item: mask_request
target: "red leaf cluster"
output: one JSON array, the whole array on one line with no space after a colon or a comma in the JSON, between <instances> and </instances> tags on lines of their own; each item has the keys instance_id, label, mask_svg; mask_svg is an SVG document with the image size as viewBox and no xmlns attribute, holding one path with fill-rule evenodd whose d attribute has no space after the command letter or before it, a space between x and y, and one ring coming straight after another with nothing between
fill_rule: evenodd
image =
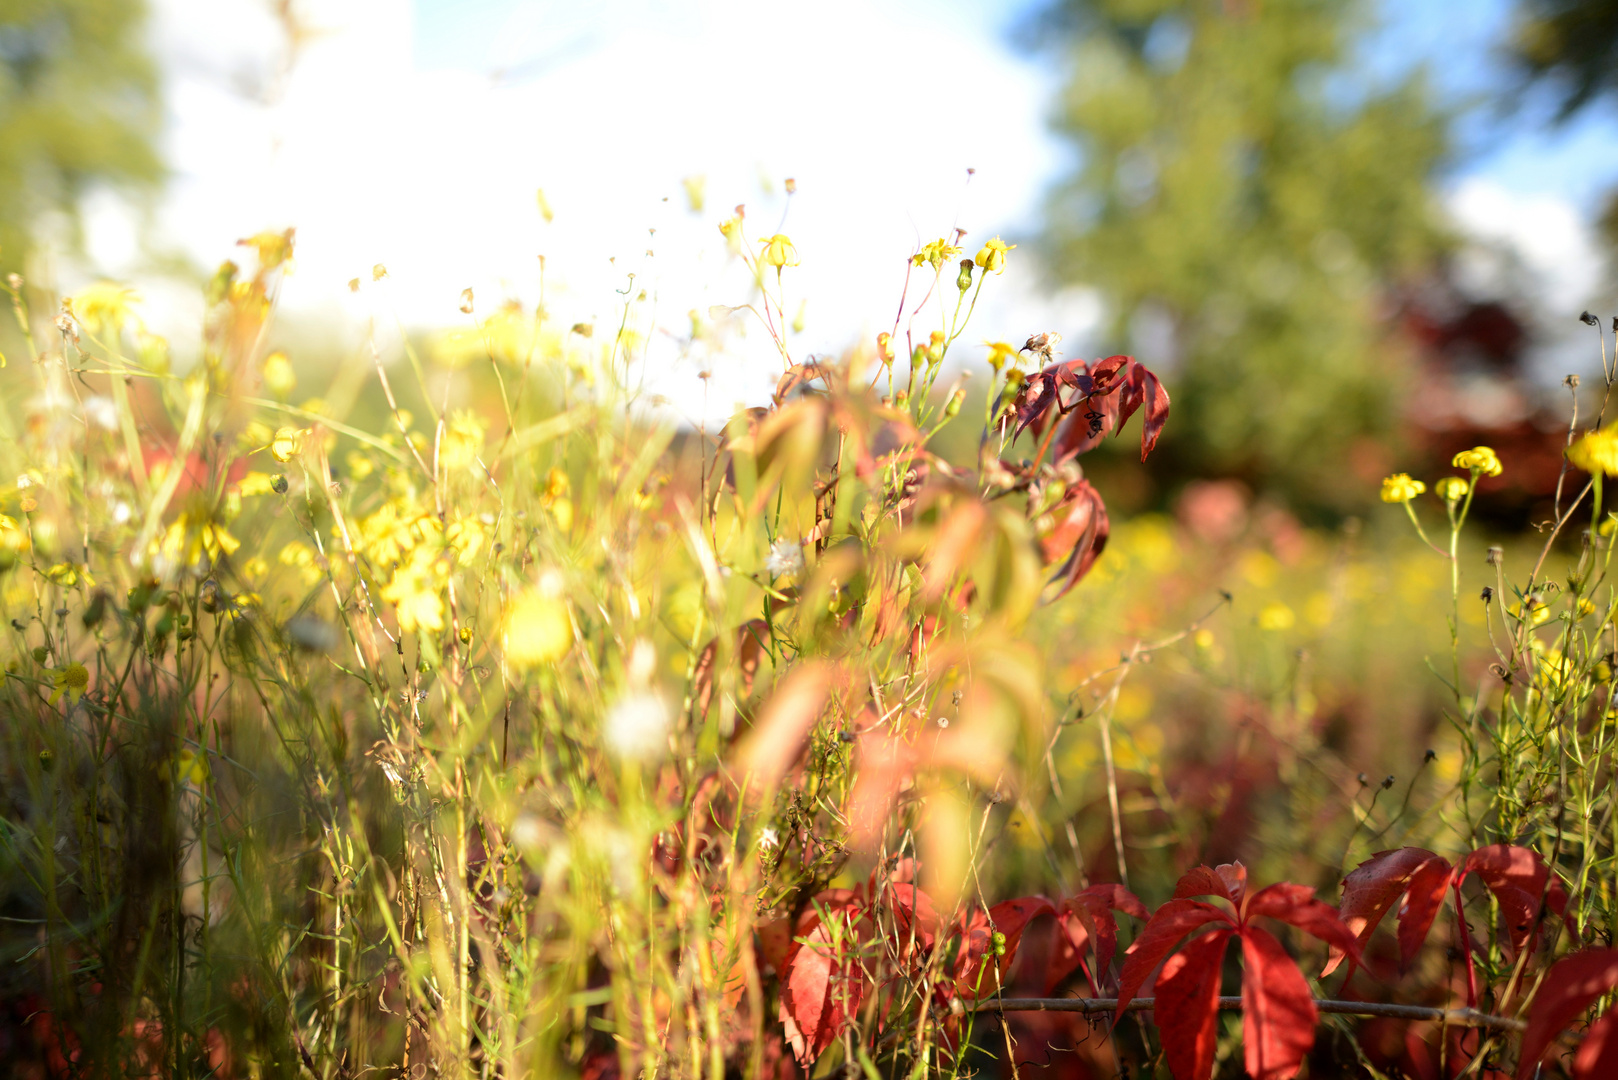
<instances>
[{"instance_id":1,"label":"red leaf cluster","mask_svg":"<svg viewBox=\"0 0 1618 1080\"><path fill-rule=\"evenodd\" d=\"M1462 911L1461 887L1468 874L1476 874L1499 902L1511 945L1518 952L1535 942L1542 907L1565 917L1566 891L1537 852L1520 846L1499 844L1476 849L1455 865L1426 849L1411 847L1378 852L1344 878L1341 915L1362 947L1388 911L1402 898L1397 917L1401 967L1407 969L1426 939L1447 892L1453 894L1468 979L1468 1006L1476 1006L1478 998L1469 932ZM1328 974L1340 964L1344 953L1335 950L1323 973Z\"/></svg>"},{"instance_id":2,"label":"red leaf cluster","mask_svg":"<svg viewBox=\"0 0 1618 1080\"><path fill-rule=\"evenodd\" d=\"M1131 356L1117 355L1091 363L1077 360L1051 364L1026 379L1016 401L1017 434L1030 429L1040 437L1051 423L1063 424L1056 437L1056 461L1065 461L1096 447L1108 431L1118 432L1140 409L1145 408L1141 438L1141 458L1143 462L1155 446L1169 413L1170 399L1158 378Z\"/></svg>"},{"instance_id":3,"label":"red leaf cluster","mask_svg":"<svg viewBox=\"0 0 1618 1080\"><path fill-rule=\"evenodd\" d=\"M1315 898L1313 888L1282 882L1249 894L1244 866L1234 863L1212 868L1199 866L1182 877L1173 899L1158 908L1128 952L1119 984L1118 1017L1157 969L1155 1017L1162 1033L1165 1057L1176 1080L1206 1080L1211 1075L1216 1041L1220 975L1226 948L1232 938L1241 940L1243 960L1243 1027L1246 1070L1256 1080L1288 1080L1296 1074L1314 1041L1316 1010L1308 983L1276 937L1253 921L1260 916L1288 923L1357 958L1359 945L1334 908ZM1224 901L1231 910L1194 898L1208 895ZM1209 928L1181 946L1187 936Z\"/></svg>"},{"instance_id":4,"label":"red leaf cluster","mask_svg":"<svg viewBox=\"0 0 1618 1080\"><path fill-rule=\"evenodd\" d=\"M825 890L797 917L790 945L771 944L782 928L774 923L760 929L760 951L778 963L782 988L780 1013L789 1042L800 1064L809 1065L836 1041L876 985L875 945L885 945L904 971L914 976L939 953L952 959L935 991L938 1005L993 996L1003 988L1027 927L1042 914L1075 919L1064 946L1067 965L1051 984L1078 967L1087 948L1093 952L1095 966L1085 972L1102 971L1112 962L1117 930L1112 908L1145 918L1146 910L1138 899L1118 885L1091 886L1059 906L1043 896L1029 896L964 911L946 927L928 895L915 885L913 864L903 861L882 880L877 875L856 890Z\"/></svg>"}]
</instances>

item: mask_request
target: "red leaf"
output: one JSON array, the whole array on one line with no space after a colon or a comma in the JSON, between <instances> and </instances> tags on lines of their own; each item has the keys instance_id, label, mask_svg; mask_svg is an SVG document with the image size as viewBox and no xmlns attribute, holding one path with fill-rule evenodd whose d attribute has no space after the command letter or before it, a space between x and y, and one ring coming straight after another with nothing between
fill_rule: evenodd
<instances>
[{"instance_id":1,"label":"red leaf","mask_svg":"<svg viewBox=\"0 0 1618 1080\"><path fill-rule=\"evenodd\" d=\"M1116 950L1117 926L1110 910L1118 910L1145 921L1149 916L1144 904L1132 893L1121 885L1109 883L1090 886L1076 894L1070 904L1077 904L1090 913L1095 925L1094 934L1098 976L1105 972L1112 962Z\"/></svg>"},{"instance_id":2,"label":"red leaf","mask_svg":"<svg viewBox=\"0 0 1618 1080\"><path fill-rule=\"evenodd\" d=\"M1131 381L1135 404L1120 404L1119 429L1126 423L1139 404L1144 404L1145 408L1141 437L1141 458L1143 462L1154 448L1168 417L1170 405L1169 395L1155 374L1137 363L1131 373Z\"/></svg>"},{"instance_id":3,"label":"red leaf","mask_svg":"<svg viewBox=\"0 0 1618 1080\"><path fill-rule=\"evenodd\" d=\"M962 944L955 963L956 992L963 997L986 997L998 992L1013 960L1022 935L1030 921L1041 914L1055 914L1055 906L1046 897L1034 896L1005 901L990 908L986 914L979 909L972 913L962 931ZM995 958L995 975L985 971L987 958L993 954L993 935L997 932L1005 936L1004 952Z\"/></svg>"},{"instance_id":4,"label":"red leaf","mask_svg":"<svg viewBox=\"0 0 1618 1080\"><path fill-rule=\"evenodd\" d=\"M1111 910L1118 910L1144 920L1150 916L1141 901L1121 885L1109 883L1089 886L1073 896L1063 906L1058 925L1062 931L1049 966L1045 989L1047 994L1076 968L1082 966L1082 956L1087 947L1093 947L1096 956L1093 976L1087 968L1093 992L1100 992L1099 981L1105 977L1116 952L1117 926Z\"/></svg>"},{"instance_id":5,"label":"red leaf","mask_svg":"<svg viewBox=\"0 0 1618 1080\"><path fill-rule=\"evenodd\" d=\"M1223 957L1234 930L1219 930L1198 936L1165 961L1157 981L1154 1017L1160 1029L1164 1055L1176 1080L1207 1080L1211 1075L1217 1040L1217 1012Z\"/></svg>"},{"instance_id":6,"label":"red leaf","mask_svg":"<svg viewBox=\"0 0 1618 1080\"><path fill-rule=\"evenodd\" d=\"M1096 489L1086 480L1080 480L1069 488L1060 501L1044 516L1057 522L1053 529L1039 538L1042 554L1047 565L1067 556L1051 577L1051 583L1062 582L1052 601L1066 594L1087 574L1104 550L1110 536L1110 522L1105 505Z\"/></svg>"},{"instance_id":7,"label":"red leaf","mask_svg":"<svg viewBox=\"0 0 1618 1080\"><path fill-rule=\"evenodd\" d=\"M1438 856L1433 856L1415 870L1411 877L1405 900L1398 914L1398 937L1402 969L1407 969L1425 941L1452 879L1452 868L1448 861Z\"/></svg>"},{"instance_id":8,"label":"red leaf","mask_svg":"<svg viewBox=\"0 0 1618 1080\"><path fill-rule=\"evenodd\" d=\"M806 911L799 917L797 938L790 947L781 976L780 1016L795 1056L801 1064L810 1065L835 1040L851 1015L858 1010L870 982L853 951L867 926L861 926L865 913L863 902L850 890L828 890L816 897L817 907ZM834 946L834 929L840 931L841 949Z\"/></svg>"},{"instance_id":9,"label":"red leaf","mask_svg":"<svg viewBox=\"0 0 1618 1080\"><path fill-rule=\"evenodd\" d=\"M1344 877L1339 914L1343 922L1354 934L1361 948L1367 943L1376 927L1408 888L1412 874L1422 865L1437 856L1425 849L1407 847L1376 853ZM1321 977L1330 974L1341 962L1347 953L1334 947Z\"/></svg>"},{"instance_id":10,"label":"red leaf","mask_svg":"<svg viewBox=\"0 0 1618 1080\"><path fill-rule=\"evenodd\" d=\"M1173 899L1159 907L1129 949L1120 978L1117 1017L1121 1017L1125 1007L1135 996L1151 973L1180 940L1193 930L1208 923L1219 922L1233 929L1235 924L1226 912L1208 903L1189 899Z\"/></svg>"},{"instance_id":11,"label":"red leaf","mask_svg":"<svg viewBox=\"0 0 1618 1080\"><path fill-rule=\"evenodd\" d=\"M1574 1058L1574 1080L1604 1080L1618 1075L1618 1012L1611 1012L1590 1026Z\"/></svg>"},{"instance_id":12,"label":"red leaf","mask_svg":"<svg viewBox=\"0 0 1618 1080\"><path fill-rule=\"evenodd\" d=\"M1477 849L1468 856L1462 865L1462 874L1475 871L1500 902L1513 947L1521 951L1537 933L1541 903L1561 914L1565 914L1565 890L1550 877L1550 869L1538 852L1520 846L1499 844Z\"/></svg>"},{"instance_id":13,"label":"red leaf","mask_svg":"<svg viewBox=\"0 0 1618 1080\"><path fill-rule=\"evenodd\" d=\"M1591 949L1569 955L1549 970L1533 1000L1522 1042L1517 1073L1518 1080L1531 1077L1560 1033L1599 997L1618 985L1618 949ZM1614 1051L1608 1047L1611 1037L1604 1028L1598 1048L1590 1053L1593 1059L1610 1057Z\"/></svg>"},{"instance_id":14,"label":"red leaf","mask_svg":"<svg viewBox=\"0 0 1618 1080\"><path fill-rule=\"evenodd\" d=\"M927 894L921 891L913 881L886 884L883 895L889 909L894 913L898 939L896 943L901 950L909 950L912 941L924 952L932 949L941 920Z\"/></svg>"},{"instance_id":15,"label":"red leaf","mask_svg":"<svg viewBox=\"0 0 1618 1080\"><path fill-rule=\"evenodd\" d=\"M1313 887L1278 882L1249 897L1244 913L1245 918L1262 915L1293 925L1334 948L1352 954L1357 965L1360 961L1358 940L1333 907L1315 898Z\"/></svg>"},{"instance_id":16,"label":"red leaf","mask_svg":"<svg viewBox=\"0 0 1618 1080\"><path fill-rule=\"evenodd\" d=\"M1084 955L1094 940L1094 921L1086 914L1082 915L1078 909L1070 907L1058 915L1056 930L1043 984L1042 996L1050 996L1054 989L1075 970L1083 968L1092 993L1099 994L1099 986L1096 978L1084 962Z\"/></svg>"},{"instance_id":17,"label":"red leaf","mask_svg":"<svg viewBox=\"0 0 1618 1080\"><path fill-rule=\"evenodd\" d=\"M1241 930L1244 964L1242 994L1244 1014L1243 1025L1246 1070L1254 1080L1289 1080L1296 1074L1314 1041L1317 1013L1309 986L1295 963L1271 934L1255 926Z\"/></svg>"},{"instance_id":18,"label":"red leaf","mask_svg":"<svg viewBox=\"0 0 1618 1080\"><path fill-rule=\"evenodd\" d=\"M1202 865L1197 866L1180 878L1174 895L1175 899L1205 895L1213 895L1223 898L1239 908L1246 889L1246 867L1237 862L1212 868Z\"/></svg>"}]
</instances>

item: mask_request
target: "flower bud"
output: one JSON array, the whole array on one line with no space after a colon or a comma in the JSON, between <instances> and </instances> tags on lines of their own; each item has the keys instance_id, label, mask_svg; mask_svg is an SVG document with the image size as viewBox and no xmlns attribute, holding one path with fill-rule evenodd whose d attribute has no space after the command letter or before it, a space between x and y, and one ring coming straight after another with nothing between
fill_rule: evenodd
<instances>
[{"instance_id":1,"label":"flower bud","mask_svg":"<svg viewBox=\"0 0 1618 1080\"><path fill-rule=\"evenodd\" d=\"M954 418L960 413L966 394L965 388L956 388L952 393L944 409L944 415L948 418Z\"/></svg>"},{"instance_id":2,"label":"flower bud","mask_svg":"<svg viewBox=\"0 0 1618 1080\"><path fill-rule=\"evenodd\" d=\"M892 345L892 335L886 331L877 335L877 346L879 359L884 366L891 365L895 357Z\"/></svg>"},{"instance_id":3,"label":"flower bud","mask_svg":"<svg viewBox=\"0 0 1618 1080\"><path fill-rule=\"evenodd\" d=\"M972 284L972 273L975 265L972 259L963 259L960 264L960 268L957 279L957 286L960 292L964 293L970 289Z\"/></svg>"}]
</instances>

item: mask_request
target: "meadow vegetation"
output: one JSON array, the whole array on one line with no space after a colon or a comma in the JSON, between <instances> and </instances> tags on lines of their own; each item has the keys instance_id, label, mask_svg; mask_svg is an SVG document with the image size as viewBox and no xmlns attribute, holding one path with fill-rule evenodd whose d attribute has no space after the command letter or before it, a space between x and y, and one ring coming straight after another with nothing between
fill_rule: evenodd
<instances>
[{"instance_id":1,"label":"meadow vegetation","mask_svg":"<svg viewBox=\"0 0 1618 1080\"><path fill-rule=\"evenodd\" d=\"M13 276L8 290L26 348L3 372L0 529L6 678L0 689L0 917L7 1052L22 1076L954 1077L1052 1072L1061 1076L1610 1076L1618 1050L1604 1007L1618 982L1612 684L1618 606L1603 477L1618 472L1618 434L1575 419L1555 518L1537 535L1497 546L1467 521L1507 462L1479 446L1442 477L1388 477L1377 514L1326 533L1215 483L1190 493L1182 520L1148 513L1114 524L1083 455L1122 434L1146 461L1171 415L1170 392L1135 358L1069 359L1040 328L972 327L975 304L1016 251L950 234L911 253L900 318L839 358L798 356L781 290L799 257L786 235L753 236L740 213L719 227L754 279L734 314L775 343L781 374L772 398L715 430L679 428L638 398L634 373L651 330L648 302L628 292L616 327L565 325L544 308L463 295L464 327L406 345L396 363L370 348L306 394L309 370L273 347L276 293L294 258L293 233L256 235L212 279L201 359L183 371L139 319L138 297L109 283L57 300Z\"/></svg>"}]
</instances>

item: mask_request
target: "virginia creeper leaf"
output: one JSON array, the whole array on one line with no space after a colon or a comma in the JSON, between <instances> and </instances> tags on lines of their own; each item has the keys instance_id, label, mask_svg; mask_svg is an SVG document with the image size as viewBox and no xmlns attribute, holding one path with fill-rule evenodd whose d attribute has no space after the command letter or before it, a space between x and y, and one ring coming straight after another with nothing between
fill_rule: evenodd
<instances>
[{"instance_id":1,"label":"virginia creeper leaf","mask_svg":"<svg viewBox=\"0 0 1618 1080\"><path fill-rule=\"evenodd\" d=\"M1568 956L1555 964L1546 975L1533 1000L1522 1041L1517 1072L1518 1080L1530 1078L1558 1036L1598 998L1618 985L1618 949L1588 949ZM1597 1048L1590 1053L1593 1059L1611 1058L1615 1052L1607 1045L1613 1041L1608 1029L1603 1029ZM1607 1077L1611 1073L1591 1074Z\"/></svg>"},{"instance_id":2,"label":"virginia creeper leaf","mask_svg":"<svg viewBox=\"0 0 1618 1080\"><path fill-rule=\"evenodd\" d=\"M1160 1030L1164 1055L1176 1080L1207 1080L1211 1076L1217 1041L1217 1014L1223 955L1235 930L1217 930L1196 937L1165 961L1156 983L1155 1020Z\"/></svg>"},{"instance_id":3,"label":"virginia creeper leaf","mask_svg":"<svg viewBox=\"0 0 1618 1080\"><path fill-rule=\"evenodd\" d=\"M1234 928L1235 924L1229 915L1221 909L1205 902L1189 899L1173 899L1158 908L1129 949L1120 978L1116 1017L1121 1017L1125 1008L1158 965L1188 933L1201 926L1216 922Z\"/></svg>"},{"instance_id":4,"label":"virginia creeper leaf","mask_svg":"<svg viewBox=\"0 0 1618 1080\"><path fill-rule=\"evenodd\" d=\"M1409 887L1411 877L1419 867L1437 856L1425 849L1413 847L1378 852L1360 864L1344 878L1339 913L1343 922L1354 934L1362 949L1379 923ZM1322 974L1322 978L1336 969L1347 954L1334 946Z\"/></svg>"},{"instance_id":5,"label":"virginia creeper leaf","mask_svg":"<svg viewBox=\"0 0 1618 1080\"><path fill-rule=\"evenodd\" d=\"M1261 928L1248 926L1241 931L1243 947L1243 1032L1246 1070L1253 1080L1292 1080L1314 1042L1317 1013L1309 986L1293 960L1274 937Z\"/></svg>"}]
</instances>

